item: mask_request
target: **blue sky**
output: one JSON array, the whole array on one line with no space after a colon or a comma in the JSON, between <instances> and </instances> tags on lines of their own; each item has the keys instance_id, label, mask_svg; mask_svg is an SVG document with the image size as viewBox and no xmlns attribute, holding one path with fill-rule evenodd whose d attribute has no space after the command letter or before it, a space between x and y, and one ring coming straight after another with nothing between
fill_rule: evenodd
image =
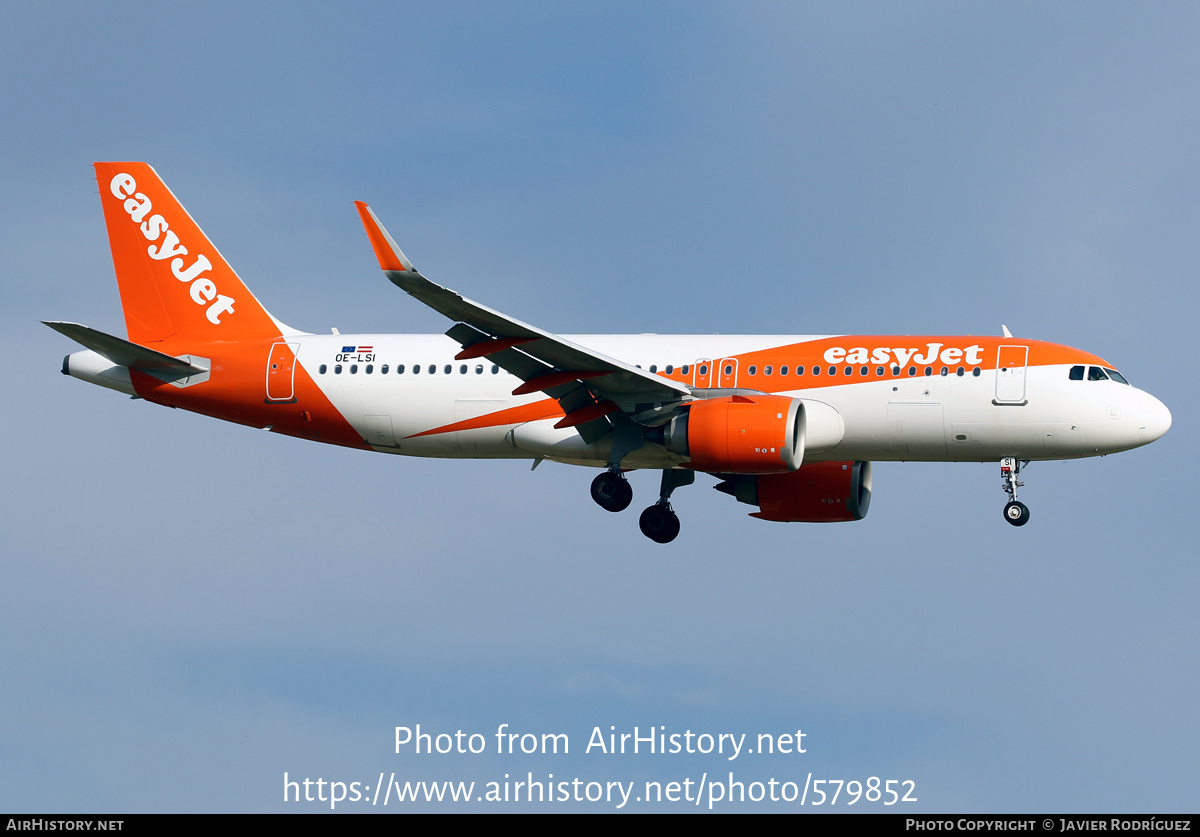
<instances>
[{"instance_id":1,"label":"blue sky","mask_svg":"<svg viewBox=\"0 0 1200 837\"><path fill-rule=\"evenodd\" d=\"M573 3L122 5L10 3L0 38L0 252L6 409L0 412L7 478L0 487L0 809L52 811L267 811L309 808L282 804L282 774L374 783L381 771L410 778L491 781L507 773L664 782L731 768L741 778L915 779L918 811L1174 811L1193 808L1200 728L1193 422L1200 111L1200 11L1193 4L581 4ZM61 318L124 333L91 163L106 158L150 161L270 311L291 325L315 331L441 332L447 325L381 278L351 202L366 199L425 275L519 318L562 333L999 333L1000 328L1097 352L1172 408L1174 428L1154 446L1103 459L1032 465L1022 493L1033 519L1023 530L1005 526L996 466L879 463L869 517L841 526L763 524L703 480L675 494L684 534L666 550L639 536L632 514L607 515L587 499L588 472L564 466L407 460L315 446L132 401L57 374L70 343L38 322ZM738 759L583 755L589 732L611 726L718 732L808 732L805 755ZM418 724L432 730L568 732L571 756L395 756L392 728ZM632 474L639 500L654 496L657 476Z\"/></svg>"}]
</instances>

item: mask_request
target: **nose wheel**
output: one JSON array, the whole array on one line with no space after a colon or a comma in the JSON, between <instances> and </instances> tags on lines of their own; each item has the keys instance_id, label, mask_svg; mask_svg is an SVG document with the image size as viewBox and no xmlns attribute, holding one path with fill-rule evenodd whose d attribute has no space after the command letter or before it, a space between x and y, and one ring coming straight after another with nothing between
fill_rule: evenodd
<instances>
[{"instance_id":1,"label":"nose wheel","mask_svg":"<svg viewBox=\"0 0 1200 837\"><path fill-rule=\"evenodd\" d=\"M1006 520L1011 524L1015 526L1022 526L1029 521L1030 514L1029 510L1023 503L1016 501L1012 501L1007 504L1004 509L1004 515Z\"/></svg>"},{"instance_id":2,"label":"nose wheel","mask_svg":"<svg viewBox=\"0 0 1200 837\"><path fill-rule=\"evenodd\" d=\"M620 512L627 508L633 500L633 489L620 471L606 471L595 478L591 485L591 495L593 500L604 509L611 512Z\"/></svg>"},{"instance_id":3,"label":"nose wheel","mask_svg":"<svg viewBox=\"0 0 1200 837\"><path fill-rule=\"evenodd\" d=\"M1003 513L1006 521L1014 526L1023 526L1029 521L1030 511L1026 505L1016 500L1017 489L1025 484L1018 479L1021 471L1029 464L1028 460L1019 460L1015 458L1003 458L1001 464L1002 486L1009 498L1009 502L1005 505Z\"/></svg>"}]
</instances>

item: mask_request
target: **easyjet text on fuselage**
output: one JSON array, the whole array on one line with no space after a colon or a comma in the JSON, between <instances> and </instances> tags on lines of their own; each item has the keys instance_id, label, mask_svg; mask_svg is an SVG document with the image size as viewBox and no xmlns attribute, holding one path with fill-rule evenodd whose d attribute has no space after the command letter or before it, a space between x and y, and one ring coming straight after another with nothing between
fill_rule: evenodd
<instances>
[{"instance_id":1,"label":"easyjet text on fuselage","mask_svg":"<svg viewBox=\"0 0 1200 837\"><path fill-rule=\"evenodd\" d=\"M945 347L945 343L929 342L923 347L905 347L901 348L879 347L854 347L849 349L842 347L832 347L826 350L823 355L825 362L831 364L846 363L851 365L870 364L905 366L910 362L922 365L931 364L939 360L942 364L951 365L963 363L972 367L981 364L984 349L976 344L964 348L954 347Z\"/></svg>"}]
</instances>

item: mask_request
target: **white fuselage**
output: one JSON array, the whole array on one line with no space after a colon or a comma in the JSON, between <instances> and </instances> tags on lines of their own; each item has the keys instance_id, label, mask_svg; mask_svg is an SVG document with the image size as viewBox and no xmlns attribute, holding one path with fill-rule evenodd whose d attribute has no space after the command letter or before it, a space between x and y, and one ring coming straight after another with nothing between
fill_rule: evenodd
<instances>
[{"instance_id":1,"label":"white fuselage","mask_svg":"<svg viewBox=\"0 0 1200 837\"><path fill-rule=\"evenodd\" d=\"M732 375L717 379L731 364L708 369L709 381L694 380L706 364L755 352L825 338L797 336L677 335L575 335L566 339L646 369L690 366L689 384L768 391L831 407L843 422L843 437L831 447L810 444L804 460L993 461L1008 455L1031 460L1096 456L1137 447L1161 436L1171 421L1165 407L1150 394L1114 380L1068 380L1070 364L1027 367L1021 401L997 402L998 370L964 371L916 368L916 375L877 375L878 366L854 367L847 377L844 363L831 378L822 364L822 375L772 376L733 364ZM341 335L288 336L300 363L343 416L377 451L428 457L495 458L541 458L603 467L609 455L606 441L587 446L572 429L553 430L556 417L510 421L500 412L547 401L543 394L511 395L521 381L483 359L455 361L460 345L441 335ZM649 445L625 459L628 467L671 467L682 459L658 446ZM351 345L372 347L370 353L342 353ZM486 426L452 429L473 419ZM483 417L496 414L498 423L489 425Z\"/></svg>"}]
</instances>

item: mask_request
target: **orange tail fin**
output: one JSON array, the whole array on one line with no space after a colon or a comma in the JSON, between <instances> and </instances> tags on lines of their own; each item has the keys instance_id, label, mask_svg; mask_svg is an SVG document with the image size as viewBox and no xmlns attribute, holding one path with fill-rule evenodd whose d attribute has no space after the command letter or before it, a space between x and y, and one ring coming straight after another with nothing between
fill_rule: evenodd
<instances>
[{"instance_id":1,"label":"orange tail fin","mask_svg":"<svg viewBox=\"0 0 1200 837\"><path fill-rule=\"evenodd\" d=\"M95 162L95 167L129 339L139 345L173 339L208 341L274 337L286 330L261 305L150 166L139 162Z\"/></svg>"}]
</instances>

